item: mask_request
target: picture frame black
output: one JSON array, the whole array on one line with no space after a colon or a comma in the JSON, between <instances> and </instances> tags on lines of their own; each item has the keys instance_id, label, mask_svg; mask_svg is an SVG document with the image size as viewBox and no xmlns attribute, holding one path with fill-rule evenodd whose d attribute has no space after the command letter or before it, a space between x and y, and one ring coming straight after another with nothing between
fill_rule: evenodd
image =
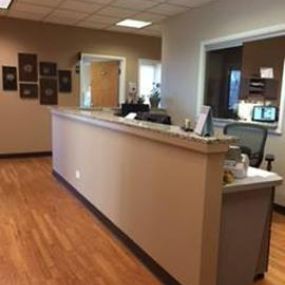
<instances>
[{"instance_id":1,"label":"picture frame black","mask_svg":"<svg viewBox=\"0 0 285 285\"><path fill-rule=\"evenodd\" d=\"M58 73L59 91L61 93L71 93L72 91L72 74L71 70L59 70Z\"/></svg>"},{"instance_id":2,"label":"picture frame black","mask_svg":"<svg viewBox=\"0 0 285 285\"><path fill-rule=\"evenodd\" d=\"M19 75L19 81L24 82L37 82L38 80L38 61L37 56L36 54L20 53L18 55Z\"/></svg>"},{"instance_id":3,"label":"picture frame black","mask_svg":"<svg viewBox=\"0 0 285 285\"><path fill-rule=\"evenodd\" d=\"M17 72L17 68L13 66L2 66L2 78L3 90L6 91L17 91L18 89Z\"/></svg>"},{"instance_id":4,"label":"picture frame black","mask_svg":"<svg viewBox=\"0 0 285 285\"><path fill-rule=\"evenodd\" d=\"M41 78L40 81L40 104L43 105L57 105L58 103L58 95L57 80L53 78Z\"/></svg>"},{"instance_id":5,"label":"picture frame black","mask_svg":"<svg viewBox=\"0 0 285 285\"><path fill-rule=\"evenodd\" d=\"M38 97L38 84L30 83L20 83L20 98L25 99L37 99Z\"/></svg>"},{"instance_id":6,"label":"picture frame black","mask_svg":"<svg viewBox=\"0 0 285 285\"><path fill-rule=\"evenodd\" d=\"M57 76L57 63L51 62L40 62L40 76L55 77Z\"/></svg>"}]
</instances>

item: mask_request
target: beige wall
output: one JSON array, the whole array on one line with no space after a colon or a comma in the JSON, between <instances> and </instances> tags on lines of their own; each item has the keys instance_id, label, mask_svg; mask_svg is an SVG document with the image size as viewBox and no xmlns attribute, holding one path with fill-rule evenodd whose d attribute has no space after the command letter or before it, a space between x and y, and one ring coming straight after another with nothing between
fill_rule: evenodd
<instances>
[{"instance_id":1,"label":"beige wall","mask_svg":"<svg viewBox=\"0 0 285 285\"><path fill-rule=\"evenodd\" d=\"M237 1L221 0L217 0L211 4L191 11L187 13L168 20L165 24L165 28L163 36L162 61L163 65L162 80L162 84L163 104L168 108L176 123L181 122L186 117L191 117L194 119L196 114L200 47L200 42L245 32L285 23L285 0L241 0ZM270 136L268 143L268 150L277 156L277 160L274 165L275 170L281 175L285 177L285 160L283 156L285 140L285 134L281 136ZM278 203L285 205L285 186L279 188L277 195Z\"/></svg>"},{"instance_id":2,"label":"beige wall","mask_svg":"<svg viewBox=\"0 0 285 285\"><path fill-rule=\"evenodd\" d=\"M121 56L127 59L126 81L137 81L138 58L146 58L159 60L161 55L161 41L159 38L119 33L97 31L88 29L78 28L5 18L0 18L0 66L5 65L17 66L17 54L20 52L29 52L38 54L38 60L54 61L58 63L58 68L65 68L73 70L73 94L60 94L59 99L60 105L66 105L71 106L78 105L79 101L79 76L75 74L75 66L77 62L77 56L79 52ZM18 92L4 92L2 89L2 74L0 77L0 131L1 135L0 144L0 153L19 153L28 152L47 151L51 149L50 128L50 117L48 112L46 106L40 106L37 100L20 100Z\"/></svg>"},{"instance_id":3,"label":"beige wall","mask_svg":"<svg viewBox=\"0 0 285 285\"><path fill-rule=\"evenodd\" d=\"M99 120L76 117L64 113L58 114L53 114L53 169L62 176L116 225L142 248L156 261L182 284L187 285L215 285L217 276L217 263L222 192L222 171L224 154L228 146L224 144L219 145L191 142L172 137L147 130ZM75 178L76 171L80 171L80 179ZM202 152L197 152L198 147Z\"/></svg>"}]
</instances>

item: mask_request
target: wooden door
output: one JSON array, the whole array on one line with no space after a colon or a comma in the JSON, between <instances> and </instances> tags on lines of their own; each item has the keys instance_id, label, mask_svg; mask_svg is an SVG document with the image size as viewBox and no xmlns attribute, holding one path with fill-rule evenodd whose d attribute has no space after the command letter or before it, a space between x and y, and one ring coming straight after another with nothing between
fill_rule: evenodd
<instances>
[{"instance_id":1,"label":"wooden door","mask_svg":"<svg viewBox=\"0 0 285 285\"><path fill-rule=\"evenodd\" d=\"M119 102L118 96L119 86L119 61L113 61L111 62L97 62L91 64L91 90L92 100L93 106L98 107L114 107L118 106Z\"/></svg>"}]
</instances>

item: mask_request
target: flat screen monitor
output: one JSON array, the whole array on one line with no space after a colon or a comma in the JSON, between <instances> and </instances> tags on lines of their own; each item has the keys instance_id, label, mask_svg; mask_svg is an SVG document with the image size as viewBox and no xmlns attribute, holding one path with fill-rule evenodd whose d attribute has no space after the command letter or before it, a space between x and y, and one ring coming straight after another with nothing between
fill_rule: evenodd
<instances>
[{"instance_id":1,"label":"flat screen monitor","mask_svg":"<svg viewBox=\"0 0 285 285\"><path fill-rule=\"evenodd\" d=\"M149 105L145 104L128 104L124 103L126 104L122 104L122 116L126 117L125 116L132 112L136 113L141 112L149 112L150 108L149 109Z\"/></svg>"},{"instance_id":2,"label":"flat screen monitor","mask_svg":"<svg viewBox=\"0 0 285 285\"><path fill-rule=\"evenodd\" d=\"M269 123L273 123L278 121L278 108L274 106L255 106L253 109L252 117L252 121Z\"/></svg>"}]
</instances>

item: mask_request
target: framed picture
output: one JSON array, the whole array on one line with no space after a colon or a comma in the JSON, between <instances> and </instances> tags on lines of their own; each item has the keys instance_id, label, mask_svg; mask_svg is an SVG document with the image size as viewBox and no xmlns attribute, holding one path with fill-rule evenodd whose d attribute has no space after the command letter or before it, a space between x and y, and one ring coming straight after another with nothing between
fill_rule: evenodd
<instances>
[{"instance_id":1,"label":"framed picture","mask_svg":"<svg viewBox=\"0 0 285 285\"><path fill-rule=\"evenodd\" d=\"M71 93L72 91L72 75L70 70L59 70L58 74L59 86L59 92L64 93Z\"/></svg>"},{"instance_id":2,"label":"framed picture","mask_svg":"<svg viewBox=\"0 0 285 285\"><path fill-rule=\"evenodd\" d=\"M35 54L28 54L20 53L18 54L19 68L19 79L20 81L29 82L37 82L38 80L38 70L37 55Z\"/></svg>"},{"instance_id":3,"label":"framed picture","mask_svg":"<svg viewBox=\"0 0 285 285\"><path fill-rule=\"evenodd\" d=\"M36 84L25 83L21 83L20 86L20 97L23 99L34 99L38 98L38 85Z\"/></svg>"},{"instance_id":4,"label":"framed picture","mask_svg":"<svg viewBox=\"0 0 285 285\"><path fill-rule=\"evenodd\" d=\"M57 84L57 80L52 78L41 78L40 81L40 104L45 105L57 105L58 103L58 95Z\"/></svg>"},{"instance_id":5,"label":"framed picture","mask_svg":"<svg viewBox=\"0 0 285 285\"><path fill-rule=\"evenodd\" d=\"M40 62L40 75L43 76L57 76L57 65L56 63L48 62Z\"/></svg>"},{"instance_id":6,"label":"framed picture","mask_svg":"<svg viewBox=\"0 0 285 285\"><path fill-rule=\"evenodd\" d=\"M7 66L3 66L2 69L2 75L3 81L2 79L3 85L3 90L6 91L14 91L18 90L17 83L17 68L15 67Z\"/></svg>"}]
</instances>

